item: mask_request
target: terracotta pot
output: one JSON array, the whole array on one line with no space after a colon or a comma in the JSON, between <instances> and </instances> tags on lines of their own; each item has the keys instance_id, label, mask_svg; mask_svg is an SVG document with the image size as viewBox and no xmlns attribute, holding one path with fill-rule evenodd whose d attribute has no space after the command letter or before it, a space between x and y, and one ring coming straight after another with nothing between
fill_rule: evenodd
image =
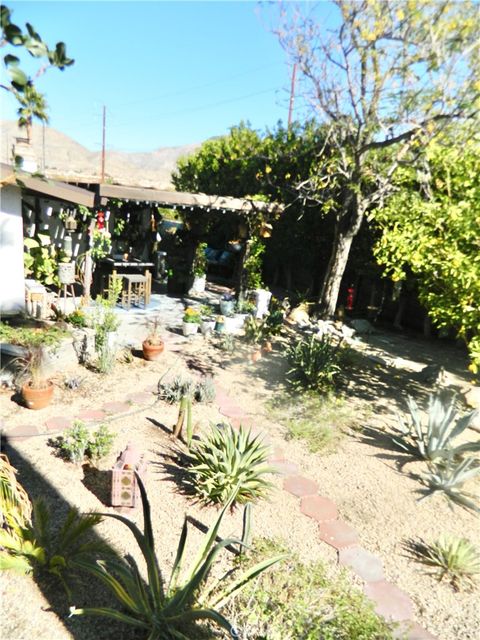
<instances>
[{"instance_id":1,"label":"terracotta pot","mask_svg":"<svg viewBox=\"0 0 480 640\"><path fill-rule=\"evenodd\" d=\"M264 344L263 347L263 352L268 353L272 352L273 350L273 348L271 342L267 340Z\"/></svg>"},{"instance_id":2,"label":"terracotta pot","mask_svg":"<svg viewBox=\"0 0 480 640\"><path fill-rule=\"evenodd\" d=\"M259 349L258 349L251 354L251 359L253 363L257 362L262 356L262 351Z\"/></svg>"},{"instance_id":3,"label":"terracotta pot","mask_svg":"<svg viewBox=\"0 0 480 640\"><path fill-rule=\"evenodd\" d=\"M25 404L29 409L38 410L43 408L49 405L52 399L54 387L52 381L46 381L46 384L45 388L35 389L30 386L30 382L22 386L22 394Z\"/></svg>"},{"instance_id":4,"label":"terracotta pot","mask_svg":"<svg viewBox=\"0 0 480 640\"><path fill-rule=\"evenodd\" d=\"M158 359L161 354L164 350L164 343L165 342L161 341L157 344L152 344L146 339L142 344L143 355L145 360L152 361Z\"/></svg>"}]
</instances>

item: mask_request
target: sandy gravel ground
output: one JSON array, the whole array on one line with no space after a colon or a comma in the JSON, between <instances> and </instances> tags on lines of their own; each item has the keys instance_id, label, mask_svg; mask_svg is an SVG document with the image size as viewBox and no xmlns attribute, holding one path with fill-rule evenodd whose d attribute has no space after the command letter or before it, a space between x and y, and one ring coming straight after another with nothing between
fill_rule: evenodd
<instances>
[{"instance_id":1,"label":"sandy gravel ground","mask_svg":"<svg viewBox=\"0 0 480 640\"><path fill-rule=\"evenodd\" d=\"M455 593L446 583L438 583L404 555L401 544L409 538L432 540L444 532L479 541L479 521L470 512L451 508L440 496L418 502L420 484L407 473L418 471L418 463L407 462L402 473L398 467L399 455L380 431L394 420L395 411L406 389L425 392L414 378L375 367L358 375L355 385L345 390L356 416L356 428L343 438L338 450L327 455L311 454L299 440L285 441L285 431L271 409L271 399L284 393L283 380L284 363L277 344L275 352L254 365L248 360L249 350L243 347L230 356L197 337L189 343L171 341L161 361L148 364L137 356L131 364L117 364L114 374L104 377L82 369L83 387L75 392L62 389L62 375L58 376L54 404L41 412L27 411L11 401L11 392L0 393L0 410L6 425L41 424L50 416L72 416L85 409L100 408L105 402L124 399L127 395L153 386L164 372L209 370L250 417L269 434L272 444L283 449L287 458L298 464L303 474L317 481L321 493L337 503L340 515L357 529L363 546L383 558L386 577L412 596L417 621L442 640L478 640L480 620L477 591ZM75 466L57 458L44 435L12 444L11 457L31 497L45 496L59 518L69 504L84 510L114 511L108 506L109 471L120 449L133 440L146 455L149 465L147 487L151 503L160 564L167 572L172 564L185 514L207 527L218 513L212 508L202 508L182 493L171 457L175 447L169 436L178 409L153 399L149 407L132 406L130 414L110 417L109 424L116 434L114 452L100 464L100 470ZM83 619L65 620L69 609L47 585L40 589L32 578L2 574L2 637L6 640L89 638L131 637L131 633L103 621ZM253 507L253 535L286 538L303 559L323 559L335 572L336 552L318 539L316 523L300 514L298 500L281 490L282 477L275 477L271 499ZM120 552L139 556L128 530L107 517L98 532ZM194 418L200 431L223 418L215 406L195 405ZM225 518L221 536L241 534L241 510ZM102 597L93 584L88 586L86 603L71 603L97 605ZM422 342L424 353L414 349L418 361L432 362L432 347ZM189 544L193 554L203 534L192 524ZM141 524L140 513L134 517Z\"/></svg>"}]
</instances>

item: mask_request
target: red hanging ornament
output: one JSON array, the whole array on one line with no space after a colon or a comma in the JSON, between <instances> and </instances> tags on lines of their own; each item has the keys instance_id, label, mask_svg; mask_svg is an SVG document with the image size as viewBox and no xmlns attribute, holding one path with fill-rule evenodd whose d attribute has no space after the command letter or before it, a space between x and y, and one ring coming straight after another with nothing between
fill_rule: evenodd
<instances>
[{"instance_id":1,"label":"red hanging ornament","mask_svg":"<svg viewBox=\"0 0 480 640\"><path fill-rule=\"evenodd\" d=\"M105 228L105 215L103 211L98 211L97 214L96 219L96 223L97 229L101 230Z\"/></svg>"}]
</instances>

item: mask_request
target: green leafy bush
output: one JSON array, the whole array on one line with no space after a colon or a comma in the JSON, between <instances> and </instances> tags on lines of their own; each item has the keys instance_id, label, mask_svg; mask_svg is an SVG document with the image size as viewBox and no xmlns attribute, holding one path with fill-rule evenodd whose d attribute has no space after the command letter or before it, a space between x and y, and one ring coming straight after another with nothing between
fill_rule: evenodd
<instances>
[{"instance_id":1,"label":"green leafy bush","mask_svg":"<svg viewBox=\"0 0 480 640\"><path fill-rule=\"evenodd\" d=\"M115 440L115 434L111 433L106 425L100 425L97 431L94 432L88 441L86 453L88 457L97 462L102 458L107 456L111 452L114 440Z\"/></svg>"},{"instance_id":2,"label":"green leafy bush","mask_svg":"<svg viewBox=\"0 0 480 640\"><path fill-rule=\"evenodd\" d=\"M230 603L227 614L233 620L240 640L355 640L392 640L392 627L374 613L373 606L360 591L351 586L350 580L342 576L332 577L321 562L304 564L282 544L268 540L255 541L253 550L241 555L240 566L245 569L273 553L288 553L288 557L280 567L262 575L255 584L251 584Z\"/></svg>"},{"instance_id":3,"label":"green leafy bush","mask_svg":"<svg viewBox=\"0 0 480 640\"><path fill-rule=\"evenodd\" d=\"M64 337L68 335L66 331L55 326L34 328L26 327L15 327L4 322L0 322L0 342L15 344L21 346L57 346Z\"/></svg>"},{"instance_id":4,"label":"green leafy bush","mask_svg":"<svg viewBox=\"0 0 480 640\"><path fill-rule=\"evenodd\" d=\"M429 397L428 420L426 425L422 424L422 419L417 404L411 397L407 397L407 403L410 413L411 422L407 426L400 416L400 428L396 430L396 434L393 439L396 444L404 450L417 457L428 460L433 460L439 457L458 457L467 452L480 451L480 442L472 442L460 445L454 446L454 440L466 430L476 415L478 411L471 411L454 422L455 414L455 396L444 400L440 394L436 394Z\"/></svg>"},{"instance_id":5,"label":"green leafy bush","mask_svg":"<svg viewBox=\"0 0 480 640\"><path fill-rule=\"evenodd\" d=\"M242 427L237 431L230 425L223 424L213 427L207 437L196 443L189 452L188 472L191 478L193 490L203 502L225 504L233 493L233 504L240 504L265 498L272 485L265 479L265 475L275 471L268 466L268 447L264 446L258 437L254 437L250 432Z\"/></svg>"},{"instance_id":6,"label":"green leafy bush","mask_svg":"<svg viewBox=\"0 0 480 640\"><path fill-rule=\"evenodd\" d=\"M287 373L287 379L295 389L309 389L315 391L325 391L332 387L342 369L342 360L345 354L345 350L342 346L342 342L325 334L319 339L313 335L308 338L303 338L288 345L286 353L291 366Z\"/></svg>"},{"instance_id":7,"label":"green leafy bush","mask_svg":"<svg viewBox=\"0 0 480 640\"><path fill-rule=\"evenodd\" d=\"M89 442L90 434L88 429L82 421L77 420L72 427L64 432L64 435L57 439L57 444L60 450L65 456L67 459L76 464L83 462Z\"/></svg>"},{"instance_id":8,"label":"green leafy bush","mask_svg":"<svg viewBox=\"0 0 480 640\"><path fill-rule=\"evenodd\" d=\"M405 548L412 558L432 568L433 574L440 581L446 578L455 590L459 590L465 584L472 585L480 571L480 556L476 547L466 539L442 535L436 542L429 544L422 540L418 541L410 540L405 543Z\"/></svg>"},{"instance_id":9,"label":"green leafy bush","mask_svg":"<svg viewBox=\"0 0 480 640\"><path fill-rule=\"evenodd\" d=\"M76 464L81 464L87 456L97 462L103 457L107 456L111 450L115 435L111 433L106 425L100 425L97 431L91 434L83 421L76 420L72 428L65 431L63 436L60 436L55 443L56 445L67 459Z\"/></svg>"},{"instance_id":10,"label":"green leafy bush","mask_svg":"<svg viewBox=\"0 0 480 640\"><path fill-rule=\"evenodd\" d=\"M265 560L250 568L237 578L230 579L227 585L224 575L207 583L214 561L221 550L229 545L243 543L237 539L226 539L216 543L218 532L225 513L232 503L233 495L226 503L212 526L208 531L198 553L189 570L181 571L185 556L188 528L185 520L169 581L164 579L155 554L149 502L142 481L138 478L142 501L144 529L143 533L130 519L116 514L104 514L121 522L128 527L135 538L145 561L147 579L145 584L135 561L131 556L127 557L127 566L107 561L103 563L80 562L82 568L101 581L120 603L123 611L111 608L71 608L71 615L96 615L112 618L142 630L150 640L185 640L204 637L204 630L197 622L208 621L233 634L232 626L220 612L221 608L253 579L269 567L283 559L283 555ZM231 576L230 568L226 573Z\"/></svg>"},{"instance_id":11,"label":"green leafy bush","mask_svg":"<svg viewBox=\"0 0 480 640\"><path fill-rule=\"evenodd\" d=\"M81 328L88 326L88 321L85 313L81 309L77 309L65 317L65 321L71 324L76 327Z\"/></svg>"}]
</instances>

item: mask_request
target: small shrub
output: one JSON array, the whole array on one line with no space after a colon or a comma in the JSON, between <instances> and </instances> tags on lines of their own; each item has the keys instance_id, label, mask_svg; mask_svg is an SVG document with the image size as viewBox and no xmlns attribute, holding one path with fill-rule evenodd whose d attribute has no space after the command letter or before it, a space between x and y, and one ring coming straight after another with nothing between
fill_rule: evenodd
<instances>
[{"instance_id":1,"label":"small shrub","mask_svg":"<svg viewBox=\"0 0 480 640\"><path fill-rule=\"evenodd\" d=\"M269 540L256 540L252 550L241 556L240 566L244 569L272 554L281 552L289 555L279 568L262 574L255 584L251 583L229 605L227 613L236 626L238 640L300 640L392 640L392 626L375 614L372 603L343 576L331 576L322 562L303 563L281 543Z\"/></svg>"},{"instance_id":2,"label":"small shrub","mask_svg":"<svg viewBox=\"0 0 480 640\"><path fill-rule=\"evenodd\" d=\"M15 344L21 346L33 346L54 347L58 345L62 339L68 335L68 332L55 326L34 328L24 327L15 327L0 321L0 342Z\"/></svg>"},{"instance_id":3,"label":"small shrub","mask_svg":"<svg viewBox=\"0 0 480 640\"><path fill-rule=\"evenodd\" d=\"M215 559L220 551L229 545L242 543L237 539L226 539L216 543L218 532L226 510L230 507L233 497L228 500L212 526L208 531L199 552L188 571L181 571L185 556L188 527L185 519L172 570L170 580L164 580L155 553L149 503L142 482L138 479L142 500L144 529L143 533L131 520L116 514L104 514L121 522L130 529L137 542L146 564L146 581L142 579L139 569L133 557L129 556L127 566L120 568L118 564L81 562L82 568L101 581L120 603L123 611L107 607L78 609L71 607L71 615L96 615L115 619L142 630L143 634L152 640L199 639L205 636L206 628L199 626L197 622L208 621L225 630L233 636L233 629L230 623L220 612L227 602L244 588L255 577L271 566L283 559L283 555L268 559L258 564L227 584L226 577L232 578L232 569L206 584Z\"/></svg>"},{"instance_id":4,"label":"small shrub","mask_svg":"<svg viewBox=\"0 0 480 640\"><path fill-rule=\"evenodd\" d=\"M195 387L194 398L196 402L203 403L210 403L214 401L216 396L216 391L212 376L205 376Z\"/></svg>"},{"instance_id":5,"label":"small shrub","mask_svg":"<svg viewBox=\"0 0 480 640\"><path fill-rule=\"evenodd\" d=\"M97 462L102 458L107 456L111 452L113 443L115 439L115 434L111 433L106 425L100 425L97 431L94 432L88 441L86 452L87 456Z\"/></svg>"},{"instance_id":6,"label":"small shrub","mask_svg":"<svg viewBox=\"0 0 480 640\"><path fill-rule=\"evenodd\" d=\"M76 464L80 464L84 460L90 437L89 430L81 420L76 420L72 428L65 431L63 437L60 437L57 441L58 447L67 459Z\"/></svg>"},{"instance_id":7,"label":"small shrub","mask_svg":"<svg viewBox=\"0 0 480 640\"><path fill-rule=\"evenodd\" d=\"M428 460L433 460L440 457L456 457L468 452L480 451L480 442L470 442L465 444L454 446L454 440L466 430L476 415L477 411L469 412L454 422L455 414L455 396L445 401L440 394L430 395L427 425L422 424L422 419L417 404L411 397L407 397L407 403L410 413L410 424L406 424L402 417L399 417L400 426L393 440L400 448L417 457Z\"/></svg>"},{"instance_id":8,"label":"small shrub","mask_svg":"<svg viewBox=\"0 0 480 640\"><path fill-rule=\"evenodd\" d=\"M88 321L85 312L79 309L77 309L65 317L65 321L71 324L75 327L79 328L83 328L88 325Z\"/></svg>"},{"instance_id":9,"label":"small shrub","mask_svg":"<svg viewBox=\"0 0 480 640\"><path fill-rule=\"evenodd\" d=\"M303 338L287 346L287 354L291 367L287 373L287 379L295 389L309 389L315 391L325 391L333 386L342 368L341 366L344 353L341 341L324 334L320 340L313 335L309 338Z\"/></svg>"},{"instance_id":10,"label":"small shrub","mask_svg":"<svg viewBox=\"0 0 480 640\"><path fill-rule=\"evenodd\" d=\"M194 492L203 502L225 504L231 495L235 496L232 504L240 504L265 498L272 486L264 476L275 471L268 466L268 448L262 444L258 437L252 436L249 430L241 428L237 431L229 425L221 424L213 428L206 438L196 443L189 453L188 471L190 475Z\"/></svg>"},{"instance_id":11,"label":"small shrub","mask_svg":"<svg viewBox=\"0 0 480 640\"><path fill-rule=\"evenodd\" d=\"M194 395L194 384L190 377L184 378L180 376L175 376L172 380L159 384L159 394L161 398L170 404L175 404L181 401L182 397Z\"/></svg>"},{"instance_id":12,"label":"small shrub","mask_svg":"<svg viewBox=\"0 0 480 640\"><path fill-rule=\"evenodd\" d=\"M440 581L446 578L457 592L464 585L473 585L476 577L480 572L480 556L476 548L466 539L443 535L436 542L429 544L422 540L418 541L411 540L406 542L404 546L411 557L433 569L433 574Z\"/></svg>"}]
</instances>

